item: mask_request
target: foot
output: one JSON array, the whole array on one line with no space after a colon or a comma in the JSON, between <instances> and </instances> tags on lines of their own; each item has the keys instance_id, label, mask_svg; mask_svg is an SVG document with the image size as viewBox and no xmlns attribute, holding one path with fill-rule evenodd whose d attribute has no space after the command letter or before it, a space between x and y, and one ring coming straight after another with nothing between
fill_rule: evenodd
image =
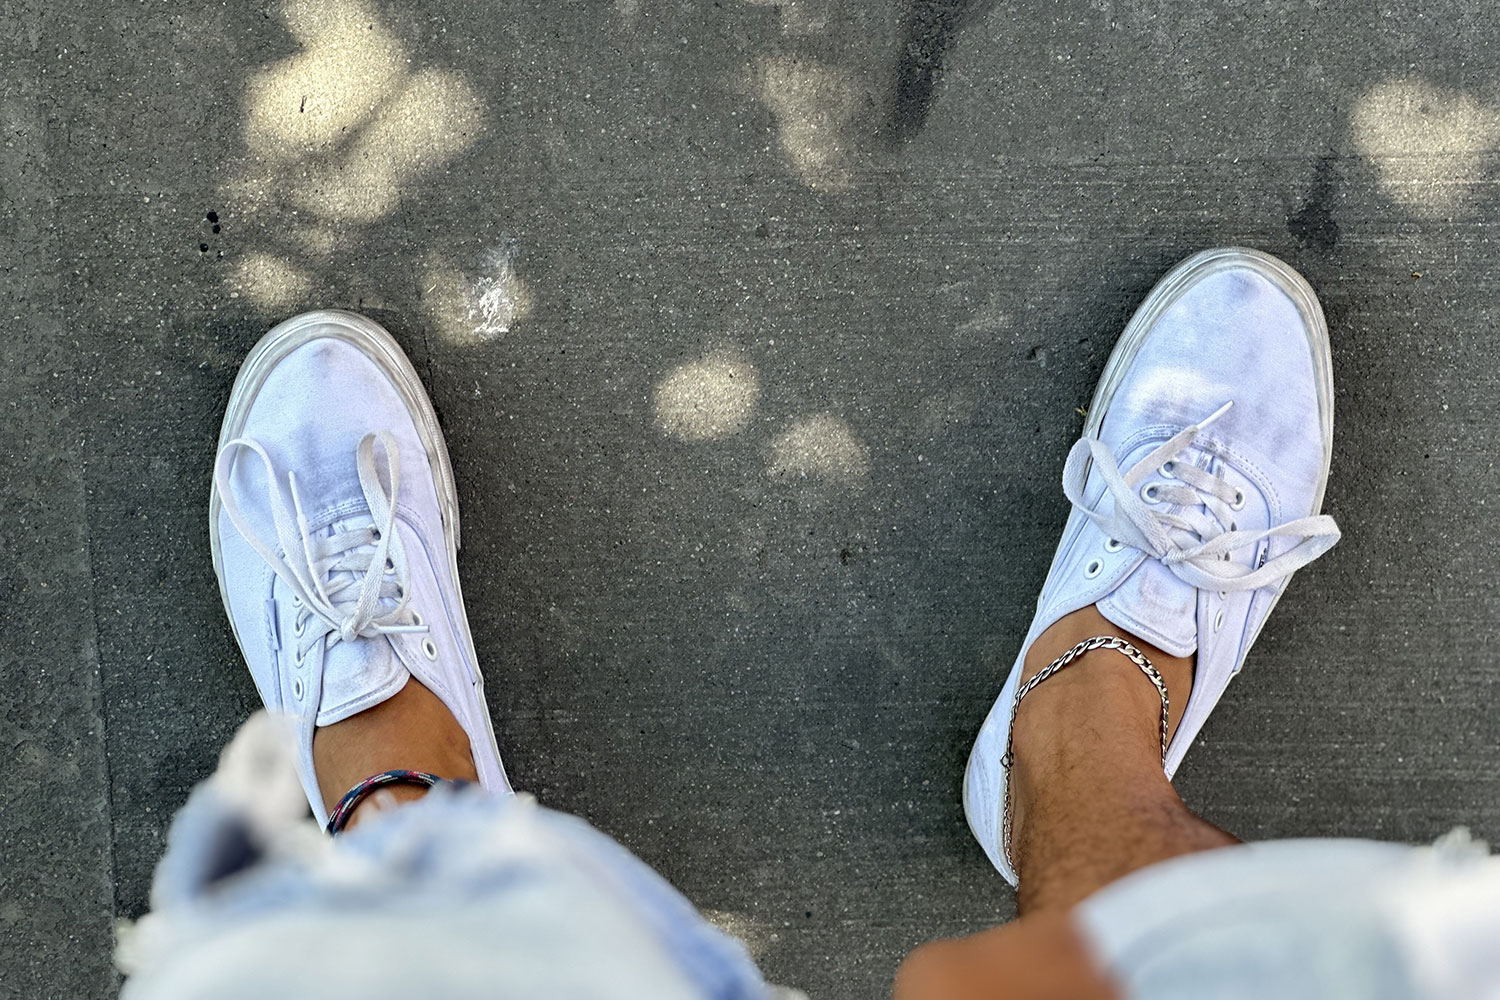
<instances>
[{"instance_id":1,"label":"foot","mask_svg":"<svg viewBox=\"0 0 1500 1000\"><path fill-rule=\"evenodd\" d=\"M1011 746L1015 695L1024 681L1088 633L1126 638L1162 672L1173 707L1168 744L1159 772L1169 779L1244 659L1293 572L1328 550L1340 536L1331 518L1320 515L1332 448L1332 377L1326 328L1319 305L1303 279L1281 262L1253 251L1226 249L1201 253L1178 266L1158 285L1129 324L1105 369L1084 429L1064 468L1064 490L1074 505L1022 650L975 743L964 782L964 805L971 829L994 864L1013 885L1019 880L1002 835L1012 773L1023 799L1044 793L1019 775L1049 773L1020 763L1023 754L1056 753L1073 741L1100 737L1098 725L1084 725L1068 702L1083 694L1140 703L1138 720L1119 719L1111 740L1135 741L1142 732L1160 757L1160 696L1152 683L1120 652L1095 650L1041 683L1026 697ZM1001 764L1008 747L1016 754L1012 772Z\"/></svg>"},{"instance_id":2,"label":"foot","mask_svg":"<svg viewBox=\"0 0 1500 1000\"><path fill-rule=\"evenodd\" d=\"M210 504L210 537L221 594L240 647L267 709L296 719L299 737L298 773L319 823L351 784L386 769L432 770L441 777L475 779L494 791L509 791L483 692L457 575L458 513L451 468L436 416L414 370L390 335L372 321L352 313L329 311L301 315L274 328L251 352L235 381L223 425Z\"/></svg>"}]
</instances>

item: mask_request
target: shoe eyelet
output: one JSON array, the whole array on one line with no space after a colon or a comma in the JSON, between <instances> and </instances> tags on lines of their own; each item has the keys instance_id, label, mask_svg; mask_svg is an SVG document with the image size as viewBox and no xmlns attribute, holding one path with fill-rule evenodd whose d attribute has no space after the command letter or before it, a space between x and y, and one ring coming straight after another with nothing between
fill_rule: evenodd
<instances>
[{"instance_id":1,"label":"shoe eyelet","mask_svg":"<svg viewBox=\"0 0 1500 1000\"><path fill-rule=\"evenodd\" d=\"M418 626L422 626L424 622L421 613L412 608L411 613L413 619L413 623Z\"/></svg>"},{"instance_id":2,"label":"shoe eyelet","mask_svg":"<svg viewBox=\"0 0 1500 1000\"><path fill-rule=\"evenodd\" d=\"M1243 509L1246 503L1246 495L1242 489L1236 489L1235 494L1235 499L1230 505L1232 509L1237 511Z\"/></svg>"},{"instance_id":3,"label":"shoe eyelet","mask_svg":"<svg viewBox=\"0 0 1500 1000\"><path fill-rule=\"evenodd\" d=\"M292 689L295 700L301 701L305 692L305 688L302 679L299 677L293 679Z\"/></svg>"},{"instance_id":4,"label":"shoe eyelet","mask_svg":"<svg viewBox=\"0 0 1500 1000\"><path fill-rule=\"evenodd\" d=\"M422 647L424 654L430 660L435 660L437 657L437 649L431 638L423 640Z\"/></svg>"},{"instance_id":5,"label":"shoe eyelet","mask_svg":"<svg viewBox=\"0 0 1500 1000\"><path fill-rule=\"evenodd\" d=\"M394 563L391 559L387 558L385 562L385 573L390 574L394 573L395 569Z\"/></svg>"},{"instance_id":6,"label":"shoe eyelet","mask_svg":"<svg viewBox=\"0 0 1500 1000\"><path fill-rule=\"evenodd\" d=\"M1219 597L1221 601L1227 601L1229 596L1227 591L1219 591Z\"/></svg>"},{"instance_id":7,"label":"shoe eyelet","mask_svg":"<svg viewBox=\"0 0 1500 1000\"><path fill-rule=\"evenodd\" d=\"M1174 474L1175 464L1175 460L1168 460L1159 467L1159 472L1162 476L1170 478L1175 478Z\"/></svg>"},{"instance_id":8,"label":"shoe eyelet","mask_svg":"<svg viewBox=\"0 0 1500 1000\"><path fill-rule=\"evenodd\" d=\"M1124 546L1123 542L1117 539L1110 538L1106 542L1104 546L1105 551L1111 553L1119 552Z\"/></svg>"},{"instance_id":9,"label":"shoe eyelet","mask_svg":"<svg viewBox=\"0 0 1500 1000\"><path fill-rule=\"evenodd\" d=\"M371 539L378 542L381 538L381 534L380 530L372 527L371 530Z\"/></svg>"},{"instance_id":10,"label":"shoe eyelet","mask_svg":"<svg viewBox=\"0 0 1500 1000\"><path fill-rule=\"evenodd\" d=\"M307 617L299 615L294 619L293 631L293 635L297 637L303 636L306 630Z\"/></svg>"},{"instance_id":11,"label":"shoe eyelet","mask_svg":"<svg viewBox=\"0 0 1500 1000\"><path fill-rule=\"evenodd\" d=\"M1221 608L1217 613L1214 624L1214 631L1219 632L1223 627L1225 620L1225 611Z\"/></svg>"},{"instance_id":12,"label":"shoe eyelet","mask_svg":"<svg viewBox=\"0 0 1500 1000\"><path fill-rule=\"evenodd\" d=\"M295 609L301 609L303 606L300 596L294 593L291 597L291 606Z\"/></svg>"},{"instance_id":13,"label":"shoe eyelet","mask_svg":"<svg viewBox=\"0 0 1500 1000\"><path fill-rule=\"evenodd\" d=\"M1158 502L1158 490L1159 484L1154 482L1144 485L1140 492L1140 497L1148 503L1154 503Z\"/></svg>"},{"instance_id":14,"label":"shoe eyelet","mask_svg":"<svg viewBox=\"0 0 1500 1000\"><path fill-rule=\"evenodd\" d=\"M1096 558L1090 561L1086 566L1084 572L1085 577L1089 579L1096 578L1102 572L1103 566L1102 560Z\"/></svg>"}]
</instances>

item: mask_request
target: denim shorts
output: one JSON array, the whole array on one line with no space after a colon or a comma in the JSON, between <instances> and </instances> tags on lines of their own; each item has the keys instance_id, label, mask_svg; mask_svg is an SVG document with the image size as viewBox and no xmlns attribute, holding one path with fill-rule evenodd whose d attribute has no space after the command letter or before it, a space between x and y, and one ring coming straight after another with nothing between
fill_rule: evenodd
<instances>
[{"instance_id":1,"label":"denim shorts","mask_svg":"<svg viewBox=\"0 0 1500 1000\"><path fill-rule=\"evenodd\" d=\"M255 716L226 752L218 773L197 788L175 820L152 888L152 913L122 932L116 959L129 975L123 1000L312 1000L333 997L553 1000L766 1000L798 996L766 985L743 944L706 922L680 894L619 844L578 819L541 808L529 797L441 787L332 841L308 819L300 786L263 713ZM1142 869L1097 892L1075 910L1074 919L1099 962L1129 1000L1251 1000L1500 998L1500 862L1460 830L1429 848L1352 840L1296 840L1245 845L1190 855Z\"/></svg>"},{"instance_id":2,"label":"denim shorts","mask_svg":"<svg viewBox=\"0 0 1500 1000\"><path fill-rule=\"evenodd\" d=\"M1159 1000L1261 1000L1459 1000L1463 998L1500 998L1500 859L1489 858L1486 847L1458 829L1429 848L1356 840L1311 839L1255 843L1184 856L1137 871L1096 893L1075 910L1074 919L1098 960L1126 997Z\"/></svg>"},{"instance_id":3,"label":"denim shorts","mask_svg":"<svg viewBox=\"0 0 1500 1000\"><path fill-rule=\"evenodd\" d=\"M116 960L130 977L121 996L127 1000L203 998L293 1000L348 996L461 1000L468 998L652 998L656 1000L767 1000L798 995L767 986L743 944L712 926L670 885L618 843L576 818L541 808L527 795L493 795L478 787L442 787L331 840L312 823L292 773L226 779L224 763L217 775L198 787L175 819L152 889L152 913L122 931ZM230 749L244 758L247 732Z\"/></svg>"}]
</instances>

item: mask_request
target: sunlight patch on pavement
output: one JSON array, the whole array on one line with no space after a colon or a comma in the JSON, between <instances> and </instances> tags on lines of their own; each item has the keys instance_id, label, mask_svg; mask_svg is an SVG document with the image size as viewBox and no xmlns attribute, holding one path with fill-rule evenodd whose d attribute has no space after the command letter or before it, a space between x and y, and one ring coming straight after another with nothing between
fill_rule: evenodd
<instances>
[{"instance_id":1,"label":"sunlight patch on pavement","mask_svg":"<svg viewBox=\"0 0 1500 1000\"><path fill-rule=\"evenodd\" d=\"M247 88L246 138L252 149L270 158L293 159L332 149L348 137L349 131L369 118L405 77L407 57L404 47L385 31L365 4L348 0L295 0L282 6L282 19L289 32L303 45L304 51L252 76Z\"/></svg>"},{"instance_id":2,"label":"sunlight patch on pavement","mask_svg":"<svg viewBox=\"0 0 1500 1000\"><path fill-rule=\"evenodd\" d=\"M404 199L422 185L435 183L456 158L481 138L488 113L479 93L462 74L416 61L411 48L379 17L379 7L369 0L283 0L271 7L291 40L291 53L264 66L247 80L244 90L244 155L226 171L222 194L241 220L244 256L232 265L225 284L270 312L304 300L320 272L348 245L360 245L369 226L394 216ZM529 301L510 286L510 305L467 327L466 343L514 322L529 308ZM272 21L268 33L282 52L289 46ZM454 287L454 302L473 290Z\"/></svg>"},{"instance_id":3,"label":"sunlight patch on pavement","mask_svg":"<svg viewBox=\"0 0 1500 1000\"><path fill-rule=\"evenodd\" d=\"M1463 92L1441 88L1417 79L1396 79L1379 84L1366 93L1354 107L1351 122L1356 149L1375 163L1382 187L1391 198L1422 217L1438 218L1473 209L1479 186L1484 180L1485 155L1500 146L1500 111Z\"/></svg>"},{"instance_id":4,"label":"sunlight patch on pavement","mask_svg":"<svg viewBox=\"0 0 1500 1000\"><path fill-rule=\"evenodd\" d=\"M870 471L869 449L860 442L847 422L836 416L826 413L800 419L776 438L770 445L769 476L781 479L813 479L845 485L856 485L867 479Z\"/></svg>"},{"instance_id":5,"label":"sunlight patch on pavement","mask_svg":"<svg viewBox=\"0 0 1500 1000\"><path fill-rule=\"evenodd\" d=\"M757 963L763 960L771 945L780 939L780 935L764 921L747 915L724 910L707 909L702 911L704 919L719 930L741 941Z\"/></svg>"},{"instance_id":6,"label":"sunlight patch on pavement","mask_svg":"<svg viewBox=\"0 0 1500 1000\"><path fill-rule=\"evenodd\" d=\"M337 238L333 228L327 225L306 225L294 227L290 232L291 241L297 245L308 258L330 258L337 246Z\"/></svg>"},{"instance_id":7,"label":"sunlight patch on pavement","mask_svg":"<svg viewBox=\"0 0 1500 1000\"><path fill-rule=\"evenodd\" d=\"M474 89L457 73L436 69L412 68L410 52L384 28L371 7L357 0L287 0L280 11L286 28L303 46L303 51L257 73L247 86L245 135L252 162L234 187L243 195L261 200L279 198L326 220L371 223L392 213L410 184L444 166L476 141L484 124L484 105Z\"/></svg>"},{"instance_id":8,"label":"sunlight patch on pavement","mask_svg":"<svg viewBox=\"0 0 1500 1000\"><path fill-rule=\"evenodd\" d=\"M482 122L481 100L457 74L427 69L414 74L400 93L382 107L381 112L362 128L339 157L318 167L298 193L298 203L316 214L340 220L374 222L396 209L405 187L421 175L448 162L475 141Z\"/></svg>"},{"instance_id":9,"label":"sunlight patch on pavement","mask_svg":"<svg viewBox=\"0 0 1500 1000\"><path fill-rule=\"evenodd\" d=\"M696 361L680 365L667 374L657 386L653 409L658 428L667 435L685 441L703 441L724 438L743 430L749 421L760 393L759 376L750 363L727 352L720 352Z\"/></svg>"},{"instance_id":10,"label":"sunlight patch on pavement","mask_svg":"<svg viewBox=\"0 0 1500 1000\"><path fill-rule=\"evenodd\" d=\"M312 279L289 261L271 254L257 252L245 256L235 269L231 283L234 290L242 294L257 306L268 311L285 311L305 300L312 288Z\"/></svg>"},{"instance_id":11,"label":"sunlight patch on pavement","mask_svg":"<svg viewBox=\"0 0 1500 1000\"><path fill-rule=\"evenodd\" d=\"M784 33L794 35L811 35L824 32L829 28L830 14L825 0L744 0L750 6L770 7L775 9L781 18Z\"/></svg>"},{"instance_id":12,"label":"sunlight patch on pavement","mask_svg":"<svg viewBox=\"0 0 1500 1000\"><path fill-rule=\"evenodd\" d=\"M750 75L747 90L767 107L775 119L778 141L786 158L805 184L816 191L837 191L848 187L854 178L850 161L854 145L853 122L862 102L861 89L854 74L845 68L824 65L814 60L789 56L761 58Z\"/></svg>"}]
</instances>

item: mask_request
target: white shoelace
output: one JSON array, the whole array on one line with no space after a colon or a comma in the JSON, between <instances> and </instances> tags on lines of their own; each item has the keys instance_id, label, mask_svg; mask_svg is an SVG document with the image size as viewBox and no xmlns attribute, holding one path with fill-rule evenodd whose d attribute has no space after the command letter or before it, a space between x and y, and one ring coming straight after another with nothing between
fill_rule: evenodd
<instances>
[{"instance_id":1,"label":"white shoelace","mask_svg":"<svg viewBox=\"0 0 1500 1000\"><path fill-rule=\"evenodd\" d=\"M399 494L399 455L393 438L386 432L364 436L356 452L359 481L369 510L370 524L325 535L309 530L293 471L286 476L292 506L289 510L270 456L258 442L244 437L226 442L216 459L215 482L224 511L241 535L292 591L294 604L299 608L294 626L298 660L325 637L328 649L337 643L397 633L425 633L428 626L417 624L408 607L408 568L403 546L395 527L395 501ZM231 488L231 474L242 447L260 456L269 484L267 494L283 558L254 533L242 515ZM378 439L385 453L391 487L387 493L376 466L375 444Z\"/></svg>"},{"instance_id":2,"label":"white shoelace","mask_svg":"<svg viewBox=\"0 0 1500 1000\"><path fill-rule=\"evenodd\" d=\"M1309 516L1261 531L1238 530L1234 515L1245 500L1238 490L1222 478L1177 458L1201 432L1231 409L1231 401L1202 421L1184 429L1122 473L1111 451L1096 437L1084 437L1073 446L1062 475L1067 498L1110 537L1161 560L1176 577L1197 588L1224 592L1251 590L1276 582L1322 555L1338 541L1341 531L1328 515ZM1273 537L1291 537L1300 540L1290 550L1253 569L1230 561L1230 553ZM1115 505L1111 514L1102 514L1084 505L1084 490L1091 460ZM1140 484L1165 466L1172 481L1154 483L1153 496L1179 509L1174 513L1155 509L1137 492Z\"/></svg>"}]
</instances>

